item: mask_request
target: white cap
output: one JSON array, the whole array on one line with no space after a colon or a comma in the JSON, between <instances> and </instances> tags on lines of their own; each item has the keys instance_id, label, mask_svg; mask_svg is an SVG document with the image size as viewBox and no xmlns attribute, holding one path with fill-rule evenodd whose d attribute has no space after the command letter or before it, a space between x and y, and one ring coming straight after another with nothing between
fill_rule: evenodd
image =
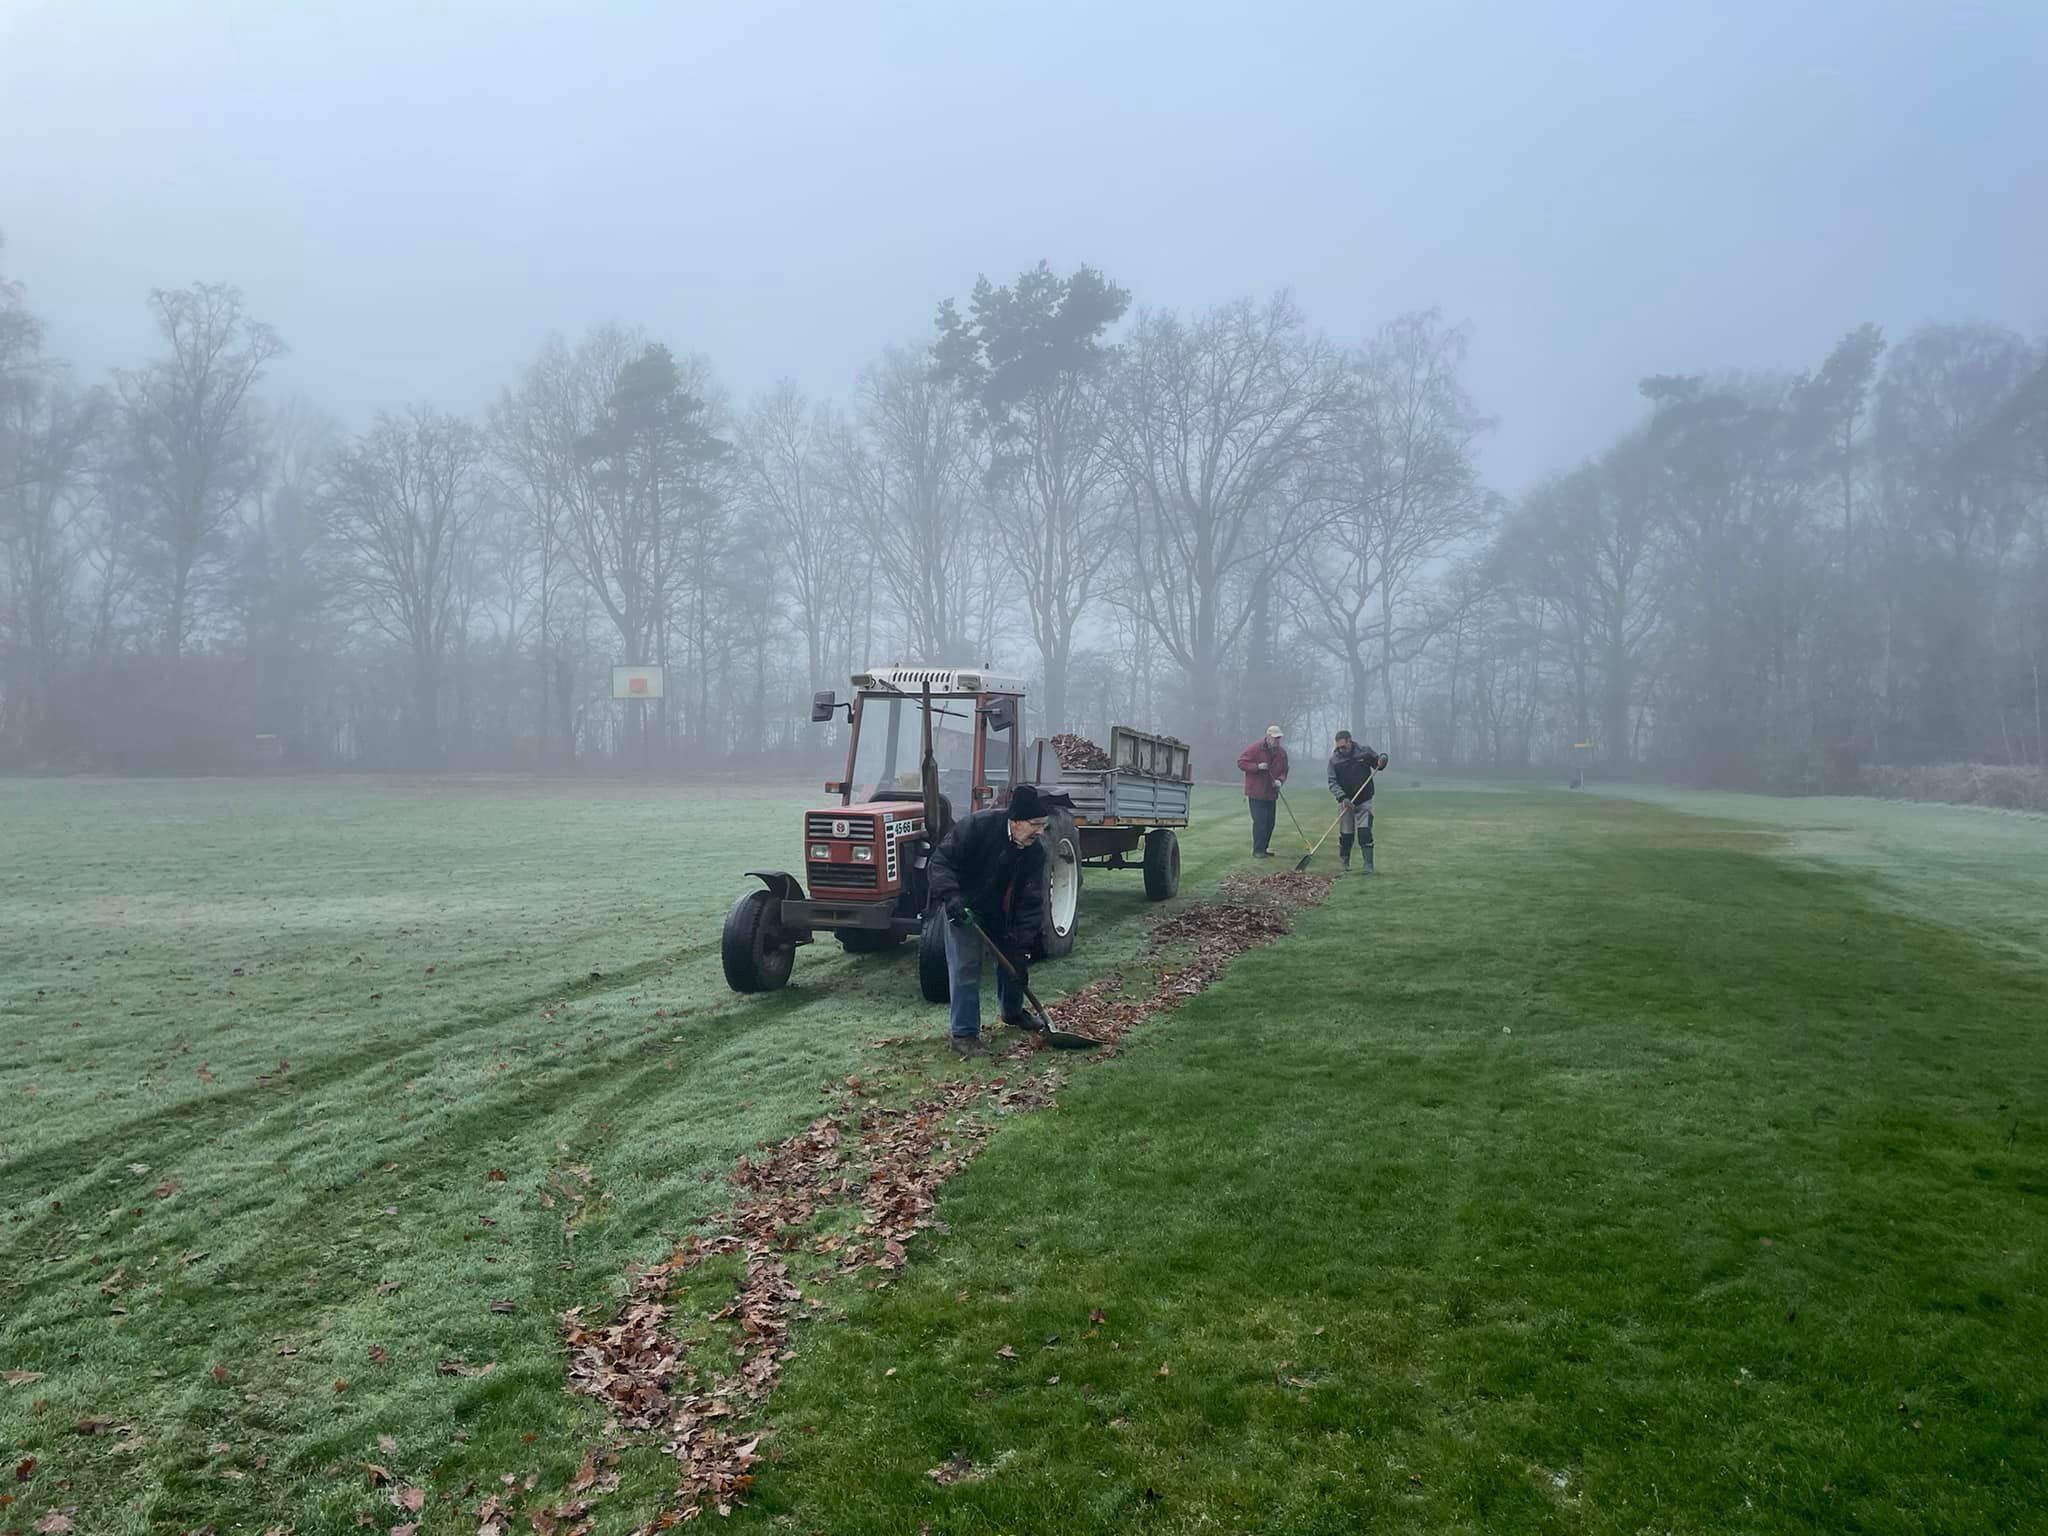
<instances>
[{"instance_id":1,"label":"white cap","mask_svg":"<svg viewBox=\"0 0 2048 1536\"><path fill-rule=\"evenodd\" d=\"M1265 735L1269 738L1277 738L1282 736L1281 728L1277 725L1269 725L1266 730Z\"/></svg>"}]
</instances>

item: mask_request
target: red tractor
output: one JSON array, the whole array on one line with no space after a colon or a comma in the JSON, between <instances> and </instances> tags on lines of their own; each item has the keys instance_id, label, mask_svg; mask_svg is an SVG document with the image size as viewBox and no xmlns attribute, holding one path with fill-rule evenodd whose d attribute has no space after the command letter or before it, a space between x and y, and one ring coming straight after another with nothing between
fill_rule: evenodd
<instances>
[{"instance_id":1,"label":"red tractor","mask_svg":"<svg viewBox=\"0 0 2048 1536\"><path fill-rule=\"evenodd\" d=\"M872 670L853 677L854 699L842 704L829 691L815 695L812 719L822 724L844 709L851 725L845 777L824 786L838 801L803 813L805 880L782 870L748 870L764 887L741 896L725 922L721 947L725 979L739 993L774 991L788 982L797 948L830 931L850 954L878 952L918 936L921 990L928 1001L946 1002L949 990L941 927L927 918L926 866L930 850L958 816L1007 804L1013 784L1029 781L1058 788L1074 799L1074 812L1057 811L1047 829L1046 919L1032 953L1039 959L1066 955L1074 945L1083 863L1112 868L1143 867L1148 896L1163 901L1178 890L1179 852L1175 829L1187 825L1192 777L1185 745L1120 726L1112 733L1111 769L1063 772L1042 740L1027 752L1019 739L1023 684L976 669L895 667Z\"/></svg>"}]
</instances>

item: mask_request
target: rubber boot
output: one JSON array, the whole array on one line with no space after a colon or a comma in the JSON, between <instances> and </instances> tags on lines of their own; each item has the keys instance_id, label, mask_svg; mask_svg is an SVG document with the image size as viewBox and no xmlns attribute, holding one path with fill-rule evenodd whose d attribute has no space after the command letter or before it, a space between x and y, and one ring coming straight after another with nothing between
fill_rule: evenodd
<instances>
[{"instance_id":1,"label":"rubber boot","mask_svg":"<svg viewBox=\"0 0 2048 1536\"><path fill-rule=\"evenodd\" d=\"M1374 855L1374 845L1372 841L1366 839L1361 845L1363 857L1363 869L1366 874L1375 874Z\"/></svg>"},{"instance_id":2,"label":"rubber boot","mask_svg":"<svg viewBox=\"0 0 2048 1536\"><path fill-rule=\"evenodd\" d=\"M1352 851L1355 840L1355 834L1340 833L1340 859L1342 869L1348 872L1351 866Z\"/></svg>"}]
</instances>

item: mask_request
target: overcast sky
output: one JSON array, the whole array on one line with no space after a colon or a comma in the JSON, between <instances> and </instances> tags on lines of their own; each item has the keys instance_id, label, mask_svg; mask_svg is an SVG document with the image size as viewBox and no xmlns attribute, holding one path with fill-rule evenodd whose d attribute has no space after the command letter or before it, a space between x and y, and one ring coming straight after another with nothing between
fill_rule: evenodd
<instances>
[{"instance_id":1,"label":"overcast sky","mask_svg":"<svg viewBox=\"0 0 2048 1536\"><path fill-rule=\"evenodd\" d=\"M1875 319L1895 338L1927 319L1985 319L2048 335L2048 2L1589 3L1220 5L617 3L0 0L0 270L25 283L56 350L90 374L149 355L148 289L203 278L235 281L293 349L273 378L358 424L376 407L418 400L473 411L509 382L546 336L617 318L710 359L738 399L784 376L838 398L885 343L926 340L937 300L1036 262L1097 264L1147 304L1191 308L1289 286L1318 327L1351 342L1400 309L1433 304L1473 329L1471 386L1500 424L1486 466L1505 491L1597 449L1638 413L1634 382L1647 372L1810 365L1852 324Z\"/></svg>"}]
</instances>

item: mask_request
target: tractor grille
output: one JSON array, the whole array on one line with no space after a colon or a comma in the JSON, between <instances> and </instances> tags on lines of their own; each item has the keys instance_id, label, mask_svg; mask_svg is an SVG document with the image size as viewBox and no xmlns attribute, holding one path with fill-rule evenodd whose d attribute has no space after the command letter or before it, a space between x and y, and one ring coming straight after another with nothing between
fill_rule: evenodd
<instances>
[{"instance_id":1,"label":"tractor grille","mask_svg":"<svg viewBox=\"0 0 2048 1536\"><path fill-rule=\"evenodd\" d=\"M814 891L821 889L846 890L871 890L878 888L878 872L872 864L844 864L814 862L808 864L809 882Z\"/></svg>"},{"instance_id":2,"label":"tractor grille","mask_svg":"<svg viewBox=\"0 0 2048 1536\"><path fill-rule=\"evenodd\" d=\"M876 824L872 815L856 815L844 817L814 814L807 817L805 836L807 841L824 841L831 840L872 843L876 837ZM834 833L835 821L846 828L845 833Z\"/></svg>"}]
</instances>

